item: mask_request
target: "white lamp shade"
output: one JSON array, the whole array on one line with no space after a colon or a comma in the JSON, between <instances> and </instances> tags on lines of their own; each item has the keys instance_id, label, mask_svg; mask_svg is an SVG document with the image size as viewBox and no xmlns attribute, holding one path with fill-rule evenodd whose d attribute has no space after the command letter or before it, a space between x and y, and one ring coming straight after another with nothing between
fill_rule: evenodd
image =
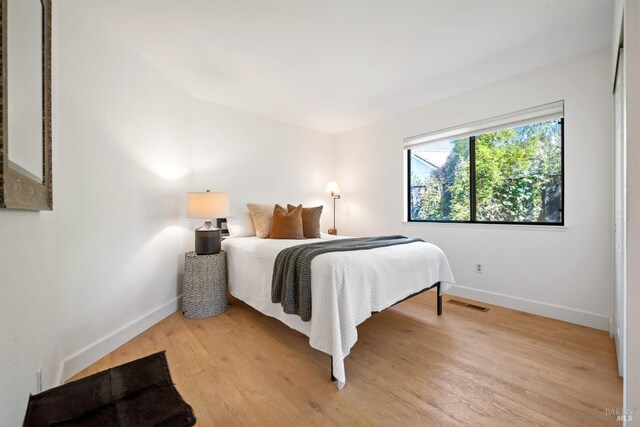
<instances>
[{"instance_id":1,"label":"white lamp shade","mask_svg":"<svg viewBox=\"0 0 640 427\"><path fill-rule=\"evenodd\" d=\"M337 183L335 182L329 182L325 190L326 193L340 194L340 189Z\"/></svg>"},{"instance_id":2,"label":"white lamp shade","mask_svg":"<svg viewBox=\"0 0 640 427\"><path fill-rule=\"evenodd\" d=\"M208 192L187 192L187 217L190 218L207 219L224 218L230 215L230 206L228 193L206 191Z\"/></svg>"}]
</instances>

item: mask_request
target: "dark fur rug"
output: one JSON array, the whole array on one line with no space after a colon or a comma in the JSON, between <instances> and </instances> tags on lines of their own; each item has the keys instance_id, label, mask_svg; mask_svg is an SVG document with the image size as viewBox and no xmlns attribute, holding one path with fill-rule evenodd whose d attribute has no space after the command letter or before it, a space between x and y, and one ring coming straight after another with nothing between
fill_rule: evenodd
<instances>
[{"instance_id":1,"label":"dark fur rug","mask_svg":"<svg viewBox=\"0 0 640 427\"><path fill-rule=\"evenodd\" d=\"M172 383L164 351L94 374L90 376L46 391L30 397L23 427L57 426L66 427L85 426L100 427L169 426L174 427L193 426L196 421L192 408L184 401Z\"/></svg>"}]
</instances>

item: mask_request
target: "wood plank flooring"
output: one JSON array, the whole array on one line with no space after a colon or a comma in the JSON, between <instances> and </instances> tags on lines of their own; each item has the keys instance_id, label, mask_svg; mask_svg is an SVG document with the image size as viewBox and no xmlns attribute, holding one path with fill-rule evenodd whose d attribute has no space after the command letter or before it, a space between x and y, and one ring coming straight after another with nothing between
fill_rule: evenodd
<instances>
[{"instance_id":1,"label":"wood plank flooring","mask_svg":"<svg viewBox=\"0 0 640 427\"><path fill-rule=\"evenodd\" d=\"M346 361L347 384L341 391L330 380L330 356L311 348L305 336L235 300L225 314L202 320L185 319L179 312L172 315L77 375L76 379L158 351L165 350L174 382L185 400L193 407L200 426L319 425L349 425L421 426L430 425L516 426L549 425L576 426L617 425L615 417L605 415L605 408L621 408L622 382L617 372L614 344L608 333L559 321L463 299L457 299L489 307L488 313L446 303L451 297L444 296L444 316L436 317L435 292L427 292L374 316L358 327L359 339Z\"/></svg>"}]
</instances>

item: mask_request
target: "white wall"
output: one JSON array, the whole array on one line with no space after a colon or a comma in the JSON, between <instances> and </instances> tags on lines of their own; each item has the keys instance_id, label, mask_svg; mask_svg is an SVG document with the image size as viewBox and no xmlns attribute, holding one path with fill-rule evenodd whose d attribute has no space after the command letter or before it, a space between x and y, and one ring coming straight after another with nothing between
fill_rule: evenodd
<instances>
[{"instance_id":1,"label":"white wall","mask_svg":"<svg viewBox=\"0 0 640 427\"><path fill-rule=\"evenodd\" d=\"M624 5L624 40L626 61L627 83L627 234L627 265L626 338L626 348L627 348L624 392L624 402L625 408L631 411L632 420L625 425L632 426L640 426L640 262L640 199L640 120L640 58L640 0L625 0Z\"/></svg>"},{"instance_id":2,"label":"white wall","mask_svg":"<svg viewBox=\"0 0 640 427\"><path fill-rule=\"evenodd\" d=\"M193 248L193 229L200 224L184 217L184 192L209 188L229 192L234 205L249 201L328 202L322 191L331 173L332 137L195 100L176 88L156 69L99 25L99 17L92 16L90 6L71 0L54 2L53 55L53 160L54 208L52 212L0 211L0 426L21 425L29 393L36 393L36 370L43 365L45 389L56 384L58 380L67 378L178 308L184 252ZM277 193L270 190L282 186Z\"/></svg>"},{"instance_id":3,"label":"white wall","mask_svg":"<svg viewBox=\"0 0 640 427\"><path fill-rule=\"evenodd\" d=\"M608 330L613 307L612 154L612 102L610 80L610 53L607 48L497 84L459 96L338 136L336 154L338 160L336 174L344 195L339 202L338 227L345 234L362 235L397 233L421 237L440 246L448 256L458 285L452 293L594 327ZM566 227L562 229L547 227L403 223L403 138L546 103L565 99L565 193ZM481 275L473 272L475 262L483 263L484 271Z\"/></svg>"},{"instance_id":4,"label":"white wall","mask_svg":"<svg viewBox=\"0 0 640 427\"><path fill-rule=\"evenodd\" d=\"M133 333L175 310L181 264L180 255L190 244L187 222L180 213L180 200L189 182L191 147L180 139L189 130L179 103L187 98L137 56L79 13L70 2L54 2L53 165L54 210L50 212L0 211L1 354L0 385L0 426L21 425L29 393L36 393L36 369L43 365L43 385L47 389L120 344ZM104 338L151 311L155 313L109 340Z\"/></svg>"},{"instance_id":5,"label":"white wall","mask_svg":"<svg viewBox=\"0 0 640 427\"><path fill-rule=\"evenodd\" d=\"M146 320L147 326L175 309L179 291L176 286L182 269L180 253L189 246L189 224L182 212L183 190L190 184L191 150L189 135L188 111L183 106L190 100L158 72L71 2L58 2L55 9L54 36L54 148L54 211L50 214L56 219L54 240L59 247L54 256L58 270L52 279L58 280L60 321L59 352L66 359L62 379L66 379L119 343L117 337L101 341L110 334L149 313L156 313Z\"/></svg>"},{"instance_id":6,"label":"white wall","mask_svg":"<svg viewBox=\"0 0 640 427\"><path fill-rule=\"evenodd\" d=\"M23 213L8 211L0 213L0 418L0 426L19 426L27 403L28 394L36 392L36 370L43 364L46 384L52 384L60 359L58 344L60 325L58 304L61 299L57 262L52 255L57 251L57 244L54 239L57 223L56 218L47 213Z\"/></svg>"},{"instance_id":7,"label":"white wall","mask_svg":"<svg viewBox=\"0 0 640 427\"><path fill-rule=\"evenodd\" d=\"M193 126L193 191L201 191L207 188L229 192L232 209L246 209L246 203L266 203L295 204L302 203L306 206L315 206L325 204L324 213L321 219L322 229L328 229L331 221L330 198L324 192L327 182L332 180L334 140L331 136L273 120L197 100L190 114Z\"/></svg>"}]
</instances>

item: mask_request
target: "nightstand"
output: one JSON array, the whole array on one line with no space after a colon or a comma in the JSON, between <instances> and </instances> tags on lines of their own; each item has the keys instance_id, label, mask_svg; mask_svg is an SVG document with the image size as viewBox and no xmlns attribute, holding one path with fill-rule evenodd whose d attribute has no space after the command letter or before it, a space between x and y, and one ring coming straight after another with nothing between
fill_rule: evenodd
<instances>
[{"instance_id":1,"label":"nightstand","mask_svg":"<svg viewBox=\"0 0 640 427\"><path fill-rule=\"evenodd\" d=\"M182 307L183 315L188 318L204 318L220 314L225 311L228 305L227 300L227 280L226 253L224 250L217 254L207 255L198 255L194 252L185 253L184 283Z\"/></svg>"}]
</instances>

